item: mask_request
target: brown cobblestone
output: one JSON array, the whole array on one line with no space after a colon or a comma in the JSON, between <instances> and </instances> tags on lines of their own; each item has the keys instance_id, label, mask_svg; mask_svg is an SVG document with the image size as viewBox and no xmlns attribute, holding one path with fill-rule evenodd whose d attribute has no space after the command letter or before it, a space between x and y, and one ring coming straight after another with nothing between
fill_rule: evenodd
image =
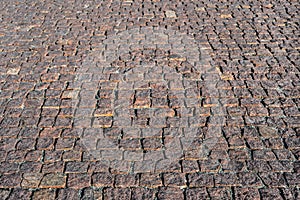
<instances>
[{"instance_id":1,"label":"brown cobblestone","mask_svg":"<svg viewBox=\"0 0 300 200\"><path fill-rule=\"evenodd\" d=\"M204 199L209 198L209 196L205 187L201 187L199 188L191 188L186 191L186 198L189 200Z\"/></svg>"},{"instance_id":2,"label":"brown cobblestone","mask_svg":"<svg viewBox=\"0 0 300 200\"><path fill-rule=\"evenodd\" d=\"M107 198L116 199L130 199L131 193L130 189L128 188L106 188L104 191L104 199L109 199Z\"/></svg>"},{"instance_id":3,"label":"brown cobblestone","mask_svg":"<svg viewBox=\"0 0 300 200\"><path fill-rule=\"evenodd\" d=\"M258 189L254 188L236 188L235 198L240 199L252 199L256 200L260 199L260 195L258 191Z\"/></svg>"},{"instance_id":4,"label":"brown cobblestone","mask_svg":"<svg viewBox=\"0 0 300 200\"><path fill-rule=\"evenodd\" d=\"M59 189L56 199L62 200L65 199L70 199L79 200L80 198L78 194L78 191L74 189L69 189L70 188L66 189Z\"/></svg>"},{"instance_id":5,"label":"brown cobblestone","mask_svg":"<svg viewBox=\"0 0 300 200\"><path fill-rule=\"evenodd\" d=\"M132 194L131 198L134 199L154 199L155 197L156 191L151 189L145 188L132 188L131 193Z\"/></svg>"},{"instance_id":6,"label":"brown cobblestone","mask_svg":"<svg viewBox=\"0 0 300 200\"><path fill-rule=\"evenodd\" d=\"M43 176L41 173L24 173L22 177L23 177L22 181L21 186L25 188L36 188L38 187L41 180Z\"/></svg>"},{"instance_id":7,"label":"brown cobblestone","mask_svg":"<svg viewBox=\"0 0 300 200\"><path fill-rule=\"evenodd\" d=\"M67 183L67 187L76 189L80 189L88 187L92 186L91 185L91 179L90 174L82 173L78 173L74 174L68 174Z\"/></svg>"},{"instance_id":8,"label":"brown cobblestone","mask_svg":"<svg viewBox=\"0 0 300 200\"><path fill-rule=\"evenodd\" d=\"M160 176L156 174L144 173L142 174L141 175L140 182L140 186L150 188L156 188L160 186L162 186L162 181Z\"/></svg>"},{"instance_id":9,"label":"brown cobblestone","mask_svg":"<svg viewBox=\"0 0 300 200\"><path fill-rule=\"evenodd\" d=\"M0 196L1 194L2 198L7 199L7 198L10 194L11 193L10 190L6 189L0 189Z\"/></svg>"},{"instance_id":10,"label":"brown cobblestone","mask_svg":"<svg viewBox=\"0 0 300 200\"><path fill-rule=\"evenodd\" d=\"M20 187L21 177L21 175L17 173L12 173L8 174L2 174L0 178L0 183L1 183L0 187L3 188L11 188Z\"/></svg>"},{"instance_id":11,"label":"brown cobblestone","mask_svg":"<svg viewBox=\"0 0 300 200\"><path fill-rule=\"evenodd\" d=\"M22 189L18 188L15 189L14 188L10 195L8 199L29 199L32 193L32 191Z\"/></svg>"},{"instance_id":12,"label":"brown cobblestone","mask_svg":"<svg viewBox=\"0 0 300 200\"><path fill-rule=\"evenodd\" d=\"M40 189L40 190L34 192L32 198L37 200L40 199L45 199L54 200L55 198L55 190L44 189Z\"/></svg>"},{"instance_id":13,"label":"brown cobblestone","mask_svg":"<svg viewBox=\"0 0 300 200\"><path fill-rule=\"evenodd\" d=\"M158 196L159 199L173 199L180 200L184 199L184 195L182 190L174 188L163 187L159 189Z\"/></svg>"},{"instance_id":14,"label":"brown cobblestone","mask_svg":"<svg viewBox=\"0 0 300 200\"><path fill-rule=\"evenodd\" d=\"M210 187L214 186L214 179L212 174L198 173L191 173L193 174L188 174L188 178L189 186L192 187L200 187L205 186Z\"/></svg>"},{"instance_id":15,"label":"brown cobblestone","mask_svg":"<svg viewBox=\"0 0 300 200\"><path fill-rule=\"evenodd\" d=\"M96 173L92 175L92 185L98 187L113 186L114 180L114 176L111 174L107 172L98 172L100 173Z\"/></svg>"},{"instance_id":16,"label":"brown cobblestone","mask_svg":"<svg viewBox=\"0 0 300 200\"><path fill-rule=\"evenodd\" d=\"M40 183L39 187L44 188L61 188L65 187L66 183L66 176L64 174L60 173L48 173L50 174L45 174Z\"/></svg>"}]
</instances>

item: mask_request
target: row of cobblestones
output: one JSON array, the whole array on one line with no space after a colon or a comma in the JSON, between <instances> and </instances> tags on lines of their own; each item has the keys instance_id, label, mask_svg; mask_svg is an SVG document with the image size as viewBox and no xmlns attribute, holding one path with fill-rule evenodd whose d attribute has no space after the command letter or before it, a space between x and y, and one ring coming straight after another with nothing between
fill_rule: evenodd
<instances>
[{"instance_id":1,"label":"row of cobblestones","mask_svg":"<svg viewBox=\"0 0 300 200\"><path fill-rule=\"evenodd\" d=\"M230 198L241 199L281 199L283 197L287 199L296 199L298 192L296 188L292 189L280 188L259 188L261 189L244 187L220 187L208 188L202 187L183 190L169 187L161 187L157 189L152 189L140 187L134 188L114 188L107 187L103 188L87 188L79 191L71 188L63 189L51 189L27 190L21 189L1 190L1 196L5 198L12 199L66 199L136 199L203 199L201 198L210 199L232 199Z\"/></svg>"},{"instance_id":2,"label":"row of cobblestones","mask_svg":"<svg viewBox=\"0 0 300 200\"><path fill-rule=\"evenodd\" d=\"M293 175L293 172L271 172L266 174L266 172L247 171L243 172L236 172L236 170L230 170L230 172L223 172L219 163L211 163L203 165L211 169L203 172L198 172L197 163L192 163L189 167L191 169L190 173L180 173L179 165L172 167L174 168L172 172L159 173L152 173L130 174L126 173L118 174L114 174L114 172L109 172L104 166L101 170L97 165L102 166L106 164L100 163L96 163L93 165L94 169L87 173L87 167L86 163L66 163L66 168L65 173L58 172L59 170L53 169L56 165L48 165L49 169L45 173L29 172L24 171L21 179L18 173L3 174L1 178L2 186L4 188L19 188L20 186L23 188L63 188L65 187L77 189L81 189L92 186L97 187L138 187L157 188L162 186L180 188L215 187L233 186L254 187L262 188L264 187L281 188L287 185L291 188L298 186L299 182ZM237 165L240 163L231 163L231 165ZM242 166L234 166L237 168ZM267 165L263 167L269 167Z\"/></svg>"}]
</instances>

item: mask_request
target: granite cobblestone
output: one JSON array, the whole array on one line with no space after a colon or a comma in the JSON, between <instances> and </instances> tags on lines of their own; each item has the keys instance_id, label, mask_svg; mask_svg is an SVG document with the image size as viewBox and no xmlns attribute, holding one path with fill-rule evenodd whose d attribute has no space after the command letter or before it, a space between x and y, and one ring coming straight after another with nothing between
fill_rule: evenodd
<instances>
[{"instance_id":1,"label":"granite cobblestone","mask_svg":"<svg viewBox=\"0 0 300 200\"><path fill-rule=\"evenodd\" d=\"M0 199L299 199L300 114L299 23L299 1L206 1L132 0L103 1L67 0L60 1L4 0L0 3L0 124ZM203 144L213 146L204 154L198 155ZM210 88L207 79L216 83L214 89ZM218 129L220 133L217 140L213 140ZM203 75L199 69L209 69Z\"/></svg>"}]
</instances>

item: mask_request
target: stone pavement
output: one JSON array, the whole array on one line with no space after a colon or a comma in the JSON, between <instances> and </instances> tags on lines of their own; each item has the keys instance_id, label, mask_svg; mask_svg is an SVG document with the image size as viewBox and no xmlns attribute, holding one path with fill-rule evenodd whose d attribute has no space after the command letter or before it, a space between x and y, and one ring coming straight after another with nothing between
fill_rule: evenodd
<instances>
[{"instance_id":1,"label":"stone pavement","mask_svg":"<svg viewBox=\"0 0 300 200\"><path fill-rule=\"evenodd\" d=\"M259 1L136 0L63 0L59 1L45 0L1 0L0 5L0 191L1 199L154 199L284 199L299 199L300 173L300 119L299 4L297 0Z\"/></svg>"}]
</instances>

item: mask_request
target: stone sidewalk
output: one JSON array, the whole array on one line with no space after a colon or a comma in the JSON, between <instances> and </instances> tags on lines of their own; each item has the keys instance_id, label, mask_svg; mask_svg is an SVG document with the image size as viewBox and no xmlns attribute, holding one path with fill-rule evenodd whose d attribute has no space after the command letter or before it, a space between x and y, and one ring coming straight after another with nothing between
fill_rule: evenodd
<instances>
[{"instance_id":1,"label":"stone sidewalk","mask_svg":"<svg viewBox=\"0 0 300 200\"><path fill-rule=\"evenodd\" d=\"M106 199L167 199L179 200L202 199L299 199L300 181L300 117L299 2L295 0L261 1L242 1L118 0L63 0L59 1L43 0L1 0L0 6L0 199Z\"/></svg>"}]
</instances>

